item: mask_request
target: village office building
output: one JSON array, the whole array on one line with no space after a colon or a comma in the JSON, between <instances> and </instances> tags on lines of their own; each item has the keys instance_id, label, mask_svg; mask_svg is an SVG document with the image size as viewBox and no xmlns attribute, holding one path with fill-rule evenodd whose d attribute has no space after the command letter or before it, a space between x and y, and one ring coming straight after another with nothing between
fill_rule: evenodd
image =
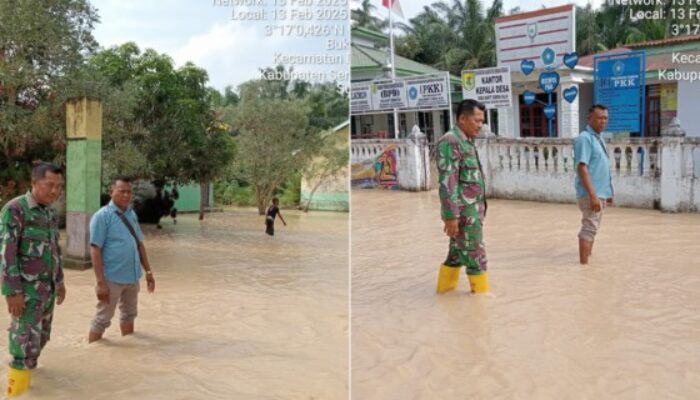
<instances>
[{"instance_id":1,"label":"village office building","mask_svg":"<svg viewBox=\"0 0 700 400\"><path fill-rule=\"evenodd\" d=\"M351 30L351 84L391 78L390 64L389 39L387 35L371 30L356 27ZM399 138L405 138L410 133L413 126L418 126L431 142L435 140L451 127L449 110L414 111L402 111L398 112L399 124ZM351 120L351 139L394 139L394 117L393 112L385 112L363 115L352 115ZM395 54L395 71L398 78L437 74L445 74L445 72L400 56ZM451 97L453 104L459 103L462 99L461 79L450 74Z\"/></svg>"},{"instance_id":2,"label":"village office building","mask_svg":"<svg viewBox=\"0 0 700 400\"><path fill-rule=\"evenodd\" d=\"M691 129L700 125L700 115L697 111L700 100L700 81L689 79L694 76L699 79L700 64L679 61L700 60L700 35L697 36L681 37L629 45L581 58L577 66L572 70L565 66L556 69L561 78L552 100L557 110L553 120L553 137L570 138L576 137L587 125L587 110L593 103L594 74L593 70L594 56L615 54L630 51L644 50L646 54L646 78L644 122L644 137L658 137L673 118L677 117L689 136L700 136L700 129ZM523 100L523 94L527 89L537 94L537 99L546 102L546 95L538 85L538 70L526 76L520 71L511 71L513 108L509 109L500 109L498 115L499 122L497 134L502 137L547 137L547 121L543 112L544 106L536 102L528 107ZM572 104L562 98L563 90L572 86L577 86L579 94ZM640 137L640 132L624 132L618 134L631 137Z\"/></svg>"},{"instance_id":3,"label":"village office building","mask_svg":"<svg viewBox=\"0 0 700 400\"><path fill-rule=\"evenodd\" d=\"M700 61L700 35L696 35L634 44L581 58L573 70L563 65L555 70L560 74L560 82L551 99L557 110L553 120L553 137L574 139L587 124L587 110L593 103L594 74L593 70L594 56L641 50L646 50L646 75L644 129L644 137L657 137L673 118L677 117L689 136L700 136L700 117L697 106L700 101L700 81L690 79L694 73L700 71L700 64L689 62L693 60ZM547 121L543 111L544 106L538 102L526 106L522 94L527 90L537 93L537 99L546 103L547 96L538 84L539 69L526 76L519 70L511 69L512 107L489 111L487 117L488 128L496 135L509 138L548 137ZM353 83L388 78L388 36L362 28L353 28L352 33L352 56L351 79ZM448 111L423 111L399 112L400 136L405 138L415 124L432 142L451 127ZM365 138L394 138L393 113L351 116L351 137L356 139ZM439 73L445 72L396 55L396 76L400 77ZM461 80L451 75L453 109L462 100ZM578 88L578 97L571 103L562 98L563 90L573 86ZM634 137L642 136L640 132L622 132L615 135Z\"/></svg>"}]
</instances>

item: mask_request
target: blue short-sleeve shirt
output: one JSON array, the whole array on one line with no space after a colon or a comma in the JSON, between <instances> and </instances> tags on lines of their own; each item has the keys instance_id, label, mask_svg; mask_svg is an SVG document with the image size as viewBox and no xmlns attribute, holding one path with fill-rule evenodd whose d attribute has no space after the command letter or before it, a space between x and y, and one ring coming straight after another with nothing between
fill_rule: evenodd
<instances>
[{"instance_id":1,"label":"blue short-sleeve shirt","mask_svg":"<svg viewBox=\"0 0 700 400\"><path fill-rule=\"evenodd\" d=\"M575 165L577 169L580 163L586 163L592 184L598 198L606 199L614 197L614 192L610 170L610 165L606 146L600 135L594 131L590 125L587 125L584 131L581 132L577 138L574 145ZM576 174L575 185L577 198L588 197L588 192L582 184L577 172Z\"/></svg>"},{"instance_id":2,"label":"blue short-sleeve shirt","mask_svg":"<svg viewBox=\"0 0 700 400\"><path fill-rule=\"evenodd\" d=\"M118 208L111 202L97 211L92 217L90 223L90 244L101 248L105 279L110 282L122 284L129 284L136 283L142 276L140 260L137 244L127 227L117 214ZM128 208L124 214L130 223L140 241L143 241L144 237L139 225L137 216L132 208Z\"/></svg>"}]
</instances>

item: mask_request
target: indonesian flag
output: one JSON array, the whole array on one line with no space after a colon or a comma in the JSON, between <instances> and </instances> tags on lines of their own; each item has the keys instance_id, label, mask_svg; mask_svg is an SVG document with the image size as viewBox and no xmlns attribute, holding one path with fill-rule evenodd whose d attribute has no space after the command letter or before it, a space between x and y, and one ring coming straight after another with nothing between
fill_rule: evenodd
<instances>
[{"instance_id":1,"label":"indonesian flag","mask_svg":"<svg viewBox=\"0 0 700 400\"><path fill-rule=\"evenodd\" d=\"M398 15L402 18L404 18L404 16L400 5L399 0L382 0L382 3L384 7L391 8L392 12Z\"/></svg>"}]
</instances>

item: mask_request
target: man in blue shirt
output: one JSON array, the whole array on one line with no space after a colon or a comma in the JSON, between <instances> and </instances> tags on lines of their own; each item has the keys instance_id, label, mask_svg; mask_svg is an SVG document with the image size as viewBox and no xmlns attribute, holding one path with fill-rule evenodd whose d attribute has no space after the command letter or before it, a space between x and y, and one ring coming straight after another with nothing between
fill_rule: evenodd
<instances>
[{"instance_id":1,"label":"man in blue shirt","mask_svg":"<svg viewBox=\"0 0 700 400\"><path fill-rule=\"evenodd\" d=\"M132 184L130 178L120 177L113 182L111 189L111 202L96 212L90 222L91 258L97 282L96 291L98 301L96 314L91 324L88 340L92 342L101 339L105 330L110 324L118 303L120 307L120 327L122 336L134 333L134 321L137 315L137 304L139 288L139 280L142 276L141 265L145 269L148 292L152 293L155 288L155 282L143 242L144 237L139 225L136 214L130 206L132 198Z\"/></svg>"},{"instance_id":2,"label":"man in blue shirt","mask_svg":"<svg viewBox=\"0 0 700 400\"><path fill-rule=\"evenodd\" d=\"M574 151L577 174L575 180L576 193L579 207L582 213L582 225L579 235L579 248L580 264L586 265L591 254L595 237L600 225L605 204L612 205L614 193L607 149L601 135L608 123L608 110L606 106L599 104L595 104L590 107L588 115L588 124L575 141Z\"/></svg>"}]
</instances>

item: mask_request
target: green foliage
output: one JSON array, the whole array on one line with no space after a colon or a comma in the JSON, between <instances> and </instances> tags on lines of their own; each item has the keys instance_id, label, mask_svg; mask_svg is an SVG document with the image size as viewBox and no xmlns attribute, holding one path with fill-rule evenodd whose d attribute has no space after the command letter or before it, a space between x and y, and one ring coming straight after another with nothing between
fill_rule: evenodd
<instances>
[{"instance_id":1,"label":"green foliage","mask_svg":"<svg viewBox=\"0 0 700 400\"><path fill-rule=\"evenodd\" d=\"M214 186L215 190L214 194L216 203L222 205L229 206L254 207L257 205L256 200L255 188L243 182L242 183L235 179L216 182ZM299 208L301 189L301 173L296 173L291 175L289 179L278 187L274 192L273 196L277 196L280 200L280 205L285 208Z\"/></svg>"},{"instance_id":2,"label":"green foliage","mask_svg":"<svg viewBox=\"0 0 700 400\"><path fill-rule=\"evenodd\" d=\"M502 0L493 0L485 11L480 0L441 0L423 8L422 12L410 20L408 24L396 24L405 33L396 38L396 53L405 57L459 75L462 69L496 66L496 54L494 20L504 14ZM694 23L689 20L691 1L681 5L668 1L662 4L646 5L613 5L603 2L601 7L594 9L590 3L585 7L576 7L577 53L582 56L634 43L672 37L671 26L677 23ZM356 25L373 28L369 18L373 7L364 7L353 16ZM634 20L629 16L639 11L654 11L665 10L666 19L648 19ZM520 13L526 11L514 7L508 14ZM669 11L675 8L675 16Z\"/></svg>"},{"instance_id":3,"label":"green foliage","mask_svg":"<svg viewBox=\"0 0 700 400\"><path fill-rule=\"evenodd\" d=\"M322 138L322 145L317 157L304 172L304 176L311 188L304 210L308 211L314 195L316 191L322 184L338 175L342 171L348 167L349 157L348 140L347 136L338 134L332 131L327 131Z\"/></svg>"},{"instance_id":4,"label":"green foliage","mask_svg":"<svg viewBox=\"0 0 700 400\"><path fill-rule=\"evenodd\" d=\"M377 31L381 31L389 26L385 18L376 16L377 12L377 7L372 4L372 0L353 0L353 2L360 4L361 8L351 10L352 27L361 27Z\"/></svg>"},{"instance_id":5,"label":"green foliage","mask_svg":"<svg viewBox=\"0 0 700 400\"><path fill-rule=\"evenodd\" d=\"M211 107L224 102L224 97L214 90L206 87L208 76L206 71L188 62L178 70L174 68L172 58L149 49L142 53L133 42L99 52L91 61L91 67L108 82L111 89L120 91L130 99L129 105L121 115L117 129L105 131L105 179L109 180L113 172L130 171L133 176L155 181L182 183L191 182L208 183L220 175L233 157L234 147L227 127L217 119ZM132 165L126 160L137 160Z\"/></svg>"},{"instance_id":6,"label":"green foliage","mask_svg":"<svg viewBox=\"0 0 700 400\"><path fill-rule=\"evenodd\" d=\"M95 10L86 0L59 0L48 2L36 0L15 1L0 0L0 197L7 199L27 189L32 164L37 161L48 161L63 162L65 145L65 117L62 105L73 78L84 61L84 56L91 54L97 45L91 33L94 25L98 20Z\"/></svg>"},{"instance_id":7,"label":"green foliage","mask_svg":"<svg viewBox=\"0 0 700 400\"><path fill-rule=\"evenodd\" d=\"M266 92L270 88L267 81L251 81L241 86L241 102L235 113L235 127L241 133L237 138L237 145L239 149L239 160L246 178L255 188L258 210L262 215L274 192L291 174L304 166L317 146L314 135L310 132L308 118L309 109L301 99L279 99L277 91Z\"/></svg>"},{"instance_id":8,"label":"green foliage","mask_svg":"<svg viewBox=\"0 0 700 400\"><path fill-rule=\"evenodd\" d=\"M279 198L281 207L288 208L298 208L300 203L302 175L300 172L296 172L289 177L289 178L275 194Z\"/></svg>"},{"instance_id":9,"label":"green foliage","mask_svg":"<svg viewBox=\"0 0 700 400\"><path fill-rule=\"evenodd\" d=\"M397 39L396 53L447 71L457 75L465 68L476 68L496 65L494 20L503 14L502 0L494 0L491 7L484 12L480 0L452 0L451 4L442 0L425 7L422 12L410 20L408 25L404 24L397 25L406 33Z\"/></svg>"},{"instance_id":10,"label":"green foliage","mask_svg":"<svg viewBox=\"0 0 700 400\"><path fill-rule=\"evenodd\" d=\"M254 80L245 83L239 87L240 97L237 103L219 108L217 112L226 123L231 126L235 138L238 154L235 163L229 172L229 182L247 182L254 189L258 211L263 214L273 195L284 192L286 206L298 206L301 180L293 177L309 166L310 161L322 147L322 132L346 119L348 107L348 94L335 83L311 84L303 81L273 80ZM263 69L284 72L284 66Z\"/></svg>"},{"instance_id":11,"label":"green foliage","mask_svg":"<svg viewBox=\"0 0 700 400\"><path fill-rule=\"evenodd\" d=\"M256 205L254 189L250 186L241 186L236 182L221 181L214 184L215 191L214 194L216 203L221 205L232 206L252 207Z\"/></svg>"}]
</instances>

